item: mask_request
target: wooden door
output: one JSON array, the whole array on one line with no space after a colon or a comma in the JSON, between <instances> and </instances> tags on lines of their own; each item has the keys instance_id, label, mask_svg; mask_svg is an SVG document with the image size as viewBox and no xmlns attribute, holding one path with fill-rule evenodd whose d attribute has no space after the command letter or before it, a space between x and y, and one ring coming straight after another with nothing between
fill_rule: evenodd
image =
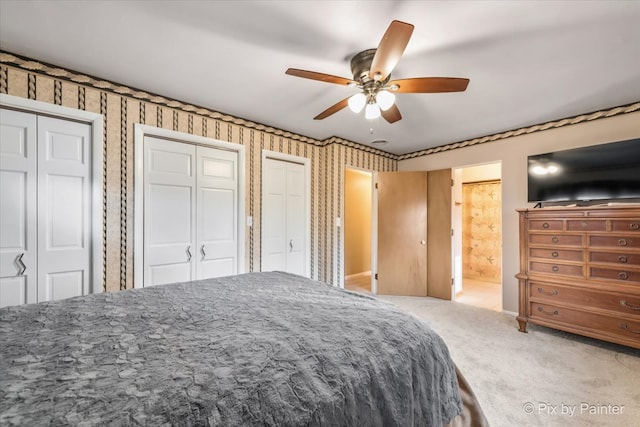
<instances>
[{"instance_id":1,"label":"wooden door","mask_svg":"<svg viewBox=\"0 0 640 427\"><path fill-rule=\"evenodd\" d=\"M428 171L428 219L427 223L428 233L427 241L429 254L427 263L428 275L427 281L428 285L428 296L444 299L451 300L453 291L453 280L452 259L453 255L452 246L452 173L451 169Z\"/></svg>"},{"instance_id":2,"label":"wooden door","mask_svg":"<svg viewBox=\"0 0 640 427\"><path fill-rule=\"evenodd\" d=\"M377 181L378 201L377 285L377 294L421 296L427 296L427 172L379 172Z\"/></svg>"},{"instance_id":3,"label":"wooden door","mask_svg":"<svg viewBox=\"0 0 640 427\"><path fill-rule=\"evenodd\" d=\"M37 225L36 204L37 184L36 115L4 109L0 109L0 116L0 307L37 302Z\"/></svg>"}]
</instances>

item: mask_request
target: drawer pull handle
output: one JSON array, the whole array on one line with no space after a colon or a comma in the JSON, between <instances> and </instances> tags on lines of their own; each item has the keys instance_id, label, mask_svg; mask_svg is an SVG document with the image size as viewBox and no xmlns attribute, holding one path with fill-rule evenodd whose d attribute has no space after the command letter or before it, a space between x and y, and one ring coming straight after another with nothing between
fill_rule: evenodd
<instances>
[{"instance_id":1,"label":"drawer pull handle","mask_svg":"<svg viewBox=\"0 0 640 427\"><path fill-rule=\"evenodd\" d=\"M559 267L554 265L552 268L553 273L554 272L558 272L559 271Z\"/></svg>"},{"instance_id":2,"label":"drawer pull handle","mask_svg":"<svg viewBox=\"0 0 640 427\"><path fill-rule=\"evenodd\" d=\"M559 292L557 289L552 292L546 292L540 287L537 288L539 293L542 294L550 296L555 296L559 294ZM621 303L626 302L626 301L622 300Z\"/></svg>"},{"instance_id":3,"label":"drawer pull handle","mask_svg":"<svg viewBox=\"0 0 640 427\"><path fill-rule=\"evenodd\" d=\"M553 238L551 239L553 243L557 243L559 242L559 238L557 236L553 236L555 237L551 237Z\"/></svg>"},{"instance_id":4,"label":"drawer pull handle","mask_svg":"<svg viewBox=\"0 0 640 427\"><path fill-rule=\"evenodd\" d=\"M622 272L618 273L618 275L619 279L623 280L627 280L628 278L628 273L624 272Z\"/></svg>"},{"instance_id":5,"label":"drawer pull handle","mask_svg":"<svg viewBox=\"0 0 640 427\"><path fill-rule=\"evenodd\" d=\"M629 308L633 310L640 310L640 305L629 304L626 300L621 300L620 303L623 307Z\"/></svg>"},{"instance_id":6,"label":"drawer pull handle","mask_svg":"<svg viewBox=\"0 0 640 427\"><path fill-rule=\"evenodd\" d=\"M625 256L621 256L620 255L619 260L622 263L626 263L628 262L628 258Z\"/></svg>"},{"instance_id":7,"label":"drawer pull handle","mask_svg":"<svg viewBox=\"0 0 640 427\"><path fill-rule=\"evenodd\" d=\"M551 253L552 257L557 257L559 256L558 252L555 251Z\"/></svg>"},{"instance_id":8,"label":"drawer pull handle","mask_svg":"<svg viewBox=\"0 0 640 427\"><path fill-rule=\"evenodd\" d=\"M553 315L554 316L559 314L560 313L556 310L552 311L554 312L546 311L541 307L538 307L538 311L541 313L549 315Z\"/></svg>"},{"instance_id":9,"label":"drawer pull handle","mask_svg":"<svg viewBox=\"0 0 640 427\"><path fill-rule=\"evenodd\" d=\"M630 229L635 230L639 230L640 228L640 223L631 223L630 225Z\"/></svg>"},{"instance_id":10,"label":"drawer pull handle","mask_svg":"<svg viewBox=\"0 0 640 427\"><path fill-rule=\"evenodd\" d=\"M636 334L640 334L640 330L635 330L629 329L628 325L625 323L621 323L620 326L621 329L626 330L627 330L632 333Z\"/></svg>"},{"instance_id":11,"label":"drawer pull handle","mask_svg":"<svg viewBox=\"0 0 640 427\"><path fill-rule=\"evenodd\" d=\"M546 222L542 224L543 228L548 229L549 227L549 223Z\"/></svg>"},{"instance_id":12,"label":"drawer pull handle","mask_svg":"<svg viewBox=\"0 0 640 427\"><path fill-rule=\"evenodd\" d=\"M619 247L620 246L627 246L627 244L628 244L626 239L622 239L618 240Z\"/></svg>"}]
</instances>

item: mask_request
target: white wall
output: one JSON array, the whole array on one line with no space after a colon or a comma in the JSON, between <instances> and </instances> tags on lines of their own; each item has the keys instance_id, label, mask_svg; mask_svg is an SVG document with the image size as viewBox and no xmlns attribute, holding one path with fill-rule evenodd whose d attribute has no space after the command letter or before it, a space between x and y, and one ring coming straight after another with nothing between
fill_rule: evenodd
<instances>
[{"instance_id":1,"label":"white wall","mask_svg":"<svg viewBox=\"0 0 640 427\"><path fill-rule=\"evenodd\" d=\"M518 292L517 281L514 277L519 269L518 217L516 212L517 208L533 207L527 201L527 156L565 149L631 139L640 138L640 112L626 114L529 134L415 158L399 161L399 171L430 170L453 168L492 162L502 162L503 267L503 307L505 311L518 312Z\"/></svg>"}]
</instances>

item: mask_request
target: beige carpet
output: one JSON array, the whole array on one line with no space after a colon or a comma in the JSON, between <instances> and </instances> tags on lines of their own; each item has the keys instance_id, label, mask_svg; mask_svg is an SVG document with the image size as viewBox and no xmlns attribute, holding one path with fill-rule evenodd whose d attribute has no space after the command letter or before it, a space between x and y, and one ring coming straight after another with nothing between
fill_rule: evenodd
<instances>
[{"instance_id":1,"label":"beige carpet","mask_svg":"<svg viewBox=\"0 0 640 427\"><path fill-rule=\"evenodd\" d=\"M599 426L640 426L640 351L630 348L531 325L527 334L519 333L513 316L494 311L431 298L378 296L427 321L443 337L448 346L454 360L474 390L492 426Z\"/></svg>"}]
</instances>

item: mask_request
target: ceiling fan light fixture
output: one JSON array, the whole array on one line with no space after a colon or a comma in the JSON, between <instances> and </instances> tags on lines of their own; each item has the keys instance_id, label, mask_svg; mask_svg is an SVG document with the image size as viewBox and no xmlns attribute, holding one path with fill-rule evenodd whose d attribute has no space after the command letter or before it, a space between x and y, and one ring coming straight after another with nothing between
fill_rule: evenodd
<instances>
[{"instance_id":1,"label":"ceiling fan light fixture","mask_svg":"<svg viewBox=\"0 0 640 427\"><path fill-rule=\"evenodd\" d=\"M377 103L380 108L385 111L392 107L395 101L395 95L387 90L382 90L377 93L376 98Z\"/></svg>"},{"instance_id":2,"label":"ceiling fan light fixture","mask_svg":"<svg viewBox=\"0 0 640 427\"><path fill-rule=\"evenodd\" d=\"M365 94L361 92L351 96L348 100L348 105L351 110L355 113L360 113L364 107L366 103L367 99Z\"/></svg>"},{"instance_id":3,"label":"ceiling fan light fixture","mask_svg":"<svg viewBox=\"0 0 640 427\"><path fill-rule=\"evenodd\" d=\"M365 118L371 120L378 118L381 116L381 112L380 108L377 103L373 102L374 103L369 103L366 105L365 114Z\"/></svg>"}]
</instances>

